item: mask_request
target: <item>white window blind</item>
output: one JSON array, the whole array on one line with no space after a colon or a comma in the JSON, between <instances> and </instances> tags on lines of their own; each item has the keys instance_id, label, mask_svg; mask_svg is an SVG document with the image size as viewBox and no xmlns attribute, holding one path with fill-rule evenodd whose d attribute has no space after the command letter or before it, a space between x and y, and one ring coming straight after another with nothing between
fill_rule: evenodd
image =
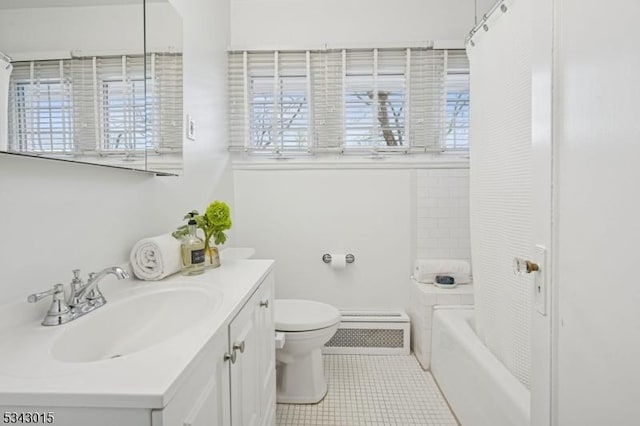
<instances>
[{"instance_id":1,"label":"white window blind","mask_svg":"<svg viewBox=\"0 0 640 426\"><path fill-rule=\"evenodd\" d=\"M158 152L179 150L182 142L182 77L181 54L151 54L149 64L146 94L144 56L93 57L46 61L14 62L10 81L9 100L9 149L19 152L67 156L130 156L143 155L149 148Z\"/></svg>"},{"instance_id":2,"label":"white window blind","mask_svg":"<svg viewBox=\"0 0 640 426\"><path fill-rule=\"evenodd\" d=\"M309 58L306 52L272 52L251 54L243 53L231 55L229 59L230 121L230 130L232 138L237 146L255 152L277 153L282 152L308 152L311 138L310 126L308 65Z\"/></svg>"},{"instance_id":3,"label":"white window blind","mask_svg":"<svg viewBox=\"0 0 640 426\"><path fill-rule=\"evenodd\" d=\"M22 152L31 152L37 154L59 154L72 153L74 149L73 138L72 89L69 61L60 61L14 63L10 83L8 110L9 114L9 149Z\"/></svg>"},{"instance_id":4,"label":"white window blind","mask_svg":"<svg viewBox=\"0 0 640 426\"><path fill-rule=\"evenodd\" d=\"M309 52L310 60L310 73L311 101L313 121L310 123L314 137L310 150L323 151L341 151L345 140L344 130L345 120L344 87L343 51L327 51L322 53L316 52Z\"/></svg>"},{"instance_id":5,"label":"white window blind","mask_svg":"<svg viewBox=\"0 0 640 426\"><path fill-rule=\"evenodd\" d=\"M345 91L344 95L345 111L345 149L367 149L384 147L393 148L405 146L406 68L405 52L401 50L372 50L345 52Z\"/></svg>"},{"instance_id":6,"label":"white window blind","mask_svg":"<svg viewBox=\"0 0 640 426\"><path fill-rule=\"evenodd\" d=\"M446 75L445 50L423 50L411 49L409 53L409 84L410 110L408 118L410 146L416 150L431 150L440 151L444 149L443 135L444 131L445 107L446 98L445 87Z\"/></svg>"},{"instance_id":7,"label":"white window blind","mask_svg":"<svg viewBox=\"0 0 640 426\"><path fill-rule=\"evenodd\" d=\"M469 110L470 106L469 101L469 66L467 57L465 52L461 51L447 51L447 69L446 92L447 99L446 106L446 120L444 140L445 140L445 146L447 150L469 150Z\"/></svg>"},{"instance_id":8,"label":"white window blind","mask_svg":"<svg viewBox=\"0 0 640 426\"><path fill-rule=\"evenodd\" d=\"M340 151L345 153L377 151L420 152L468 148L468 66L465 51L412 49L353 49L295 52L230 52L229 57L231 150L275 153Z\"/></svg>"},{"instance_id":9,"label":"white window blind","mask_svg":"<svg viewBox=\"0 0 640 426\"><path fill-rule=\"evenodd\" d=\"M132 154L146 151L145 121L144 58L123 56L118 58L96 58L95 77L99 95L97 108L94 112L99 116L99 128L100 134L99 144L95 147L96 151L105 154ZM90 152L91 139L81 139L77 141L85 154Z\"/></svg>"},{"instance_id":10,"label":"white window blind","mask_svg":"<svg viewBox=\"0 0 640 426\"><path fill-rule=\"evenodd\" d=\"M148 58L147 101L147 140L148 148L157 154L170 153L181 153L183 138L183 95L182 54L176 53L152 53Z\"/></svg>"}]
</instances>

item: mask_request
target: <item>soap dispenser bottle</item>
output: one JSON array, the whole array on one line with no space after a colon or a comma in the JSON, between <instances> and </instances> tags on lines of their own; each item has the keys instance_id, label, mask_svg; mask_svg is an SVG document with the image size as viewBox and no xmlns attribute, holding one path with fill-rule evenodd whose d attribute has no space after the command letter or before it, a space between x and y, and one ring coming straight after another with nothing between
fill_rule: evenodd
<instances>
[{"instance_id":1,"label":"soap dispenser bottle","mask_svg":"<svg viewBox=\"0 0 640 426\"><path fill-rule=\"evenodd\" d=\"M182 271L188 275L197 275L204 272L205 256L204 242L196 234L196 226L195 213L189 213L190 217L188 223L188 235L183 240L181 244L181 253L183 266Z\"/></svg>"}]
</instances>

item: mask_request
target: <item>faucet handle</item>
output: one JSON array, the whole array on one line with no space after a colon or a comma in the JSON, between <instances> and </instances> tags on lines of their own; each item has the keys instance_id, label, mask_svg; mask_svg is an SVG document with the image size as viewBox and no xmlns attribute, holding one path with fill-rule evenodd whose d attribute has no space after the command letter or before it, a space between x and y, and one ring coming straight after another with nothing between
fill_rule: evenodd
<instances>
[{"instance_id":1,"label":"faucet handle","mask_svg":"<svg viewBox=\"0 0 640 426\"><path fill-rule=\"evenodd\" d=\"M63 324L72 320L73 318L71 310L65 299L64 284L56 284L52 289L44 292L32 294L28 296L27 301L30 303L34 303L39 301L48 296L53 296L52 303L42 323L42 324L46 326Z\"/></svg>"},{"instance_id":2,"label":"faucet handle","mask_svg":"<svg viewBox=\"0 0 640 426\"><path fill-rule=\"evenodd\" d=\"M64 299L64 288L63 284L55 284L53 288L47 291L32 294L28 296L27 301L30 303L35 303L48 296L54 296L54 299L61 294Z\"/></svg>"},{"instance_id":3,"label":"faucet handle","mask_svg":"<svg viewBox=\"0 0 640 426\"><path fill-rule=\"evenodd\" d=\"M80 269L74 269L72 270L73 276L72 283L77 283L82 281L80 277Z\"/></svg>"},{"instance_id":4,"label":"faucet handle","mask_svg":"<svg viewBox=\"0 0 640 426\"><path fill-rule=\"evenodd\" d=\"M80 269L74 269L73 271L72 269L73 277L73 278L71 282L71 293L75 293L81 289L81 288L84 284L83 280L80 277Z\"/></svg>"},{"instance_id":5,"label":"faucet handle","mask_svg":"<svg viewBox=\"0 0 640 426\"><path fill-rule=\"evenodd\" d=\"M70 284L70 294L67 303L70 305L74 305L78 304L78 299L77 295L81 290L84 285L83 281L80 277L80 269L72 269L73 277Z\"/></svg>"}]
</instances>

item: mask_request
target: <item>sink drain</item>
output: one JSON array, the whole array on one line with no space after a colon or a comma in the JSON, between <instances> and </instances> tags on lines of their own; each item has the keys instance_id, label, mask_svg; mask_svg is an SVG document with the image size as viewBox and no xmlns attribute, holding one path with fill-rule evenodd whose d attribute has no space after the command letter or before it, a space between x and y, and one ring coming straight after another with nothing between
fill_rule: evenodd
<instances>
[{"instance_id":1,"label":"sink drain","mask_svg":"<svg viewBox=\"0 0 640 426\"><path fill-rule=\"evenodd\" d=\"M119 358L117 357L121 357L124 355L120 354L118 354L111 356L110 359Z\"/></svg>"}]
</instances>

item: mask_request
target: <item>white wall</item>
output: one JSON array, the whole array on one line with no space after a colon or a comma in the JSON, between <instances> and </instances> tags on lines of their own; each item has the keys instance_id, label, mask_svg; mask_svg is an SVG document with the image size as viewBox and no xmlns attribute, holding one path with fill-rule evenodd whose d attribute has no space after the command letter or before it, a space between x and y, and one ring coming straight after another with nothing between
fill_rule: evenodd
<instances>
[{"instance_id":1,"label":"white wall","mask_svg":"<svg viewBox=\"0 0 640 426\"><path fill-rule=\"evenodd\" d=\"M68 7L58 7L15 9L5 9L0 11L0 50L19 60L38 58L39 54L47 52L68 53L72 50L99 52L126 48L128 52L143 52L143 11L141 5L116 5L114 6Z\"/></svg>"},{"instance_id":2,"label":"white wall","mask_svg":"<svg viewBox=\"0 0 640 426\"><path fill-rule=\"evenodd\" d=\"M185 142L184 175L180 177L156 177L136 172L4 155L0 156L0 262L2 273L0 283L0 304L25 297L31 292L48 289L57 282L69 283L72 268L82 268L85 273L128 260L130 247L140 238L169 231L181 223L185 211L195 208L203 209L213 198L232 202L232 176L228 166L226 121L226 47L229 41L228 0L175 0L175 5L184 17L184 35L185 111L193 116L197 124L197 140Z\"/></svg>"},{"instance_id":3,"label":"white wall","mask_svg":"<svg viewBox=\"0 0 640 426\"><path fill-rule=\"evenodd\" d=\"M640 286L638 282L638 242L640 238L640 207L639 190L640 126L637 103L640 93L637 71L640 67L640 57L637 53L637 18L640 14L640 3L632 0L607 1L556 1L556 65L554 106L557 204L557 274L553 281L558 288L558 354L557 377L558 383L556 425L636 425L640 416L640 369L637 362L640 357Z\"/></svg>"},{"instance_id":4,"label":"white wall","mask_svg":"<svg viewBox=\"0 0 640 426\"><path fill-rule=\"evenodd\" d=\"M237 237L238 244L256 247L256 257L276 259L276 296L280 298L299 298L323 301L342 309L384 309L403 308L407 305L408 277L410 272L411 175L409 170L333 170L235 170L235 193ZM352 253L357 260L342 270L334 270L322 262L322 254L331 253Z\"/></svg>"},{"instance_id":5,"label":"white wall","mask_svg":"<svg viewBox=\"0 0 640 426\"><path fill-rule=\"evenodd\" d=\"M438 257L469 258L468 173L466 162L453 169L388 169L374 163L365 169L348 167L301 170L271 168L258 170L251 166L238 166L234 172L237 244L255 247L257 257L276 259L277 282L276 289L277 297L320 300L346 310L404 309L408 306L409 278L416 255ZM321 260L323 253L352 253L357 260L342 270L333 270Z\"/></svg>"},{"instance_id":6,"label":"white wall","mask_svg":"<svg viewBox=\"0 0 640 426\"><path fill-rule=\"evenodd\" d=\"M474 25L475 5L479 18L489 8L493 0L339 0L231 0L231 45L235 48L316 48L326 44L348 47L360 44L381 45L388 43L419 42L430 40L463 40Z\"/></svg>"},{"instance_id":7,"label":"white wall","mask_svg":"<svg viewBox=\"0 0 640 426\"><path fill-rule=\"evenodd\" d=\"M143 53L143 10L141 4L123 5L75 7L64 7L0 9L0 51L8 54L16 60L50 58L47 54L78 52L89 55L125 53ZM182 44L182 26L180 16L169 3L149 3L147 7L147 47L149 51L167 50L171 47L179 51Z\"/></svg>"}]
</instances>

